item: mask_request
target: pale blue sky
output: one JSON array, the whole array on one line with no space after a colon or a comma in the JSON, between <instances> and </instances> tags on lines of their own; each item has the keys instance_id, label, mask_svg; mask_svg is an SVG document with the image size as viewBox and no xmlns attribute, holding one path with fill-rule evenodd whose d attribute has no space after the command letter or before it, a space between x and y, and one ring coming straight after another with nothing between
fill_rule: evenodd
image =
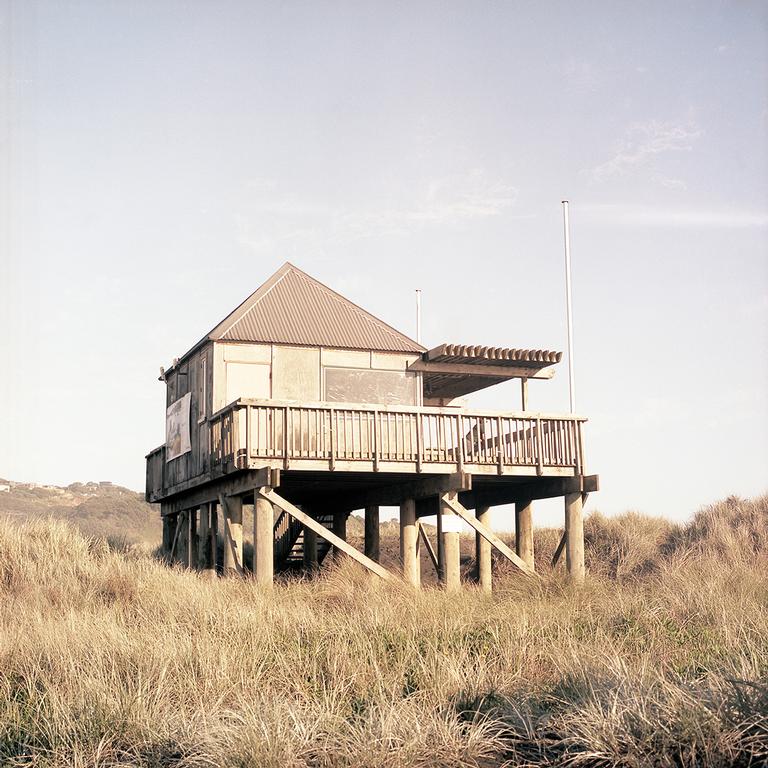
<instances>
[{"instance_id":1,"label":"pale blue sky","mask_svg":"<svg viewBox=\"0 0 768 768\"><path fill-rule=\"evenodd\" d=\"M414 333L413 288L423 289L424 341L430 346L444 341L565 349L561 198L571 198L578 412L587 415L588 468L601 475L603 490L588 505L613 514L629 508L680 518L727 493L754 494L768 489L768 6L760 2L429 3L77 2L0 2L2 153L0 224L0 476L51 483L107 478L140 490L146 452L163 441L164 397L157 371L189 347L287 259L406 332ZM531 384L532 408L566 410L567 372L565 364L554 381ZM518 388L510 383L475 398L482 406L518 408Z\"/></svg>"}]
</instances>

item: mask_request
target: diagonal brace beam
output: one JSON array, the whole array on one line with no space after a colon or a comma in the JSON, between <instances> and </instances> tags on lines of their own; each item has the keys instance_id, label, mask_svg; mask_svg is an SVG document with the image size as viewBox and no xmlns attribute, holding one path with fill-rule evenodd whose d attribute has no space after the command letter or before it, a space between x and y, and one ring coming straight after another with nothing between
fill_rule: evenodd
<instances>
[{"instance_id":1,"label":"diagonal brace beam","mask_svg":"<svg viewBox=\"0 0 768 768\"><path fill-rule=\"evenodd\" d=\"M433 547L422 524L417 521L418 530L430 558L434 566L436 573L439 573L439 563Z\"/></svg>"},{"instance_id":2,"label":"diagonal brace beam","mask_svg":"<svg viewBox=\"0 0 768 768\"><path fill-rule=\"evenodd\" d=\"M342 539L334 534L324 526L283 498L271 489L262 488L258 490L258 494L289 514L305 526L378 576L386 580L395 580L395 577L378 563L367 557Z\"/></svg>"},{"instance_id":3,"label":"diagonal brace beam","mask_svg":"<svg viewBox=\"0 0 768 768\"><path fill-rule=\"evenodd\" d=\"M442 500L449 507L463 520L511 562L529 576L538 578L538 574L530 568L528 564L517 555L497 536L484 525L478 521L474 515L470 515L466 508L460 502L445 495Z\"/></svg>"}]
</instances>

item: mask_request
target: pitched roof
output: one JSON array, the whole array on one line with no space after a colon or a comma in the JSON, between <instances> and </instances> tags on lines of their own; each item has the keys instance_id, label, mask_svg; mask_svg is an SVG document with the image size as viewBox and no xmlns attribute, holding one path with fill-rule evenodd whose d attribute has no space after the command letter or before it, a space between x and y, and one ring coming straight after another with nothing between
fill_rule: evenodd
<instances>
[{"instance_id":1,"label":"pitched roof","mask_svg":"<svg viewBox=\"0 0 768 768\"><path fill-rule=\"evenodd\" d=\"M207 340L276 343L396 352L424 352L425 348L291 264L286 263L196 345L194 349Z\"/></svg>"}]
</instances>

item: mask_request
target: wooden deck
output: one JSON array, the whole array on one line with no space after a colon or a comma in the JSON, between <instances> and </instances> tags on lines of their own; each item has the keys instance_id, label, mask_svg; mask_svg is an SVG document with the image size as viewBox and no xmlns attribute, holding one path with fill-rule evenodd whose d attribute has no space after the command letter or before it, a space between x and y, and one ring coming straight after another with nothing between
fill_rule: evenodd
<instances>
[{"instance_id":1,"label":"wooden deck","mask_svg":"<svg viewBox=\"0 0 768 768\"><path fill-rule=\"evenodd\" d=\"M193 476L185 476L181 460L166 463L164 446L147 455L147 500L159 501L240 470L270 468L293 471L418 474L463 474L530 477L573 477L583 475L584 465L582 426L586 418L571 415L524 412L499 412L427 407L387 407L352 404L325 404L299 405L295 403L239 399L207 419L209 454L201 465L205 470Z\"/></svg>"}]
</instances>

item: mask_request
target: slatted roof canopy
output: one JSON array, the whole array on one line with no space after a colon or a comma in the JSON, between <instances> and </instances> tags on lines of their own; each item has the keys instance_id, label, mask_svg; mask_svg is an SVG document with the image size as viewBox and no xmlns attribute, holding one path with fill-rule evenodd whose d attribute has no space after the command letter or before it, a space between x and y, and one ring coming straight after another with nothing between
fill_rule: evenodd
<instances>
[{"instance_id":1,"label":"slatted roof canopy","mask_svg":"<svg viewBox=\"0 0 768 768\"><path fill-rule=\"evenodd\" d=\"M453 344L442 344L423 353L421 359L410 365L409 370L422 372L425 396L439 398L454 398L482 389L512 378L551 378L555 371L550 367L562 360L562 352L542 350L507 348Z\"/></svg>"}]
</instances>

